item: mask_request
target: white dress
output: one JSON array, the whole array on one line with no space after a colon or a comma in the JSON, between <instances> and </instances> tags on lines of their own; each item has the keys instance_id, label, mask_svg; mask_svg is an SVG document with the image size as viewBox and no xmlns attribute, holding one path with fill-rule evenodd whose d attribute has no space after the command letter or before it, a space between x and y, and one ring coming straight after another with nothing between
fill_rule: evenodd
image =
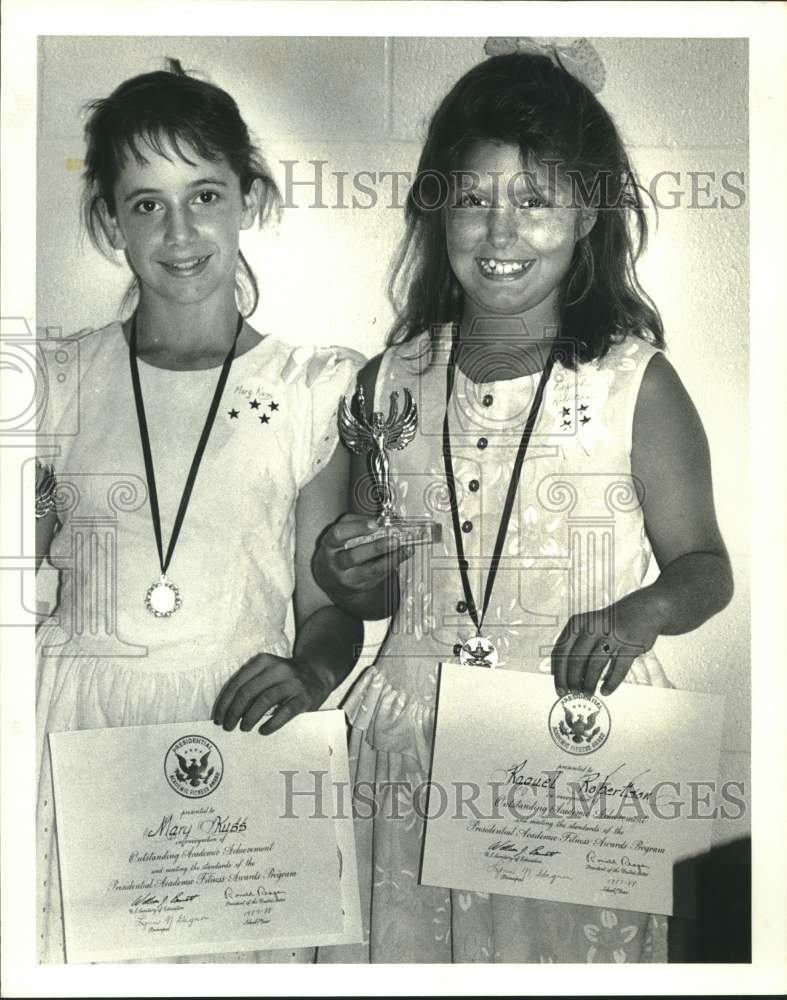
<instances>
[{"instance_id":1,"label":"white dress","mask_svg":"<svg viewBox=\"0 0 787 1000\"><path fill-rule=\"evenodd\" d=\"M37 638L38 826L38 940L40 961L63 962L63 935L47 732L209 719L217 693L226 680L253 655L262 651L285 657L292 651L286 627L294 586L295 506L298 493L328 462L337 443L336 411L341 395L350 392L363 356L349 350L295 348L271 335L233 362L168 574L182 592L182 608L169 618L156 618L144 608L145 591L160 575L130 375L128 348L119 323L65 340L47 358L49 391L40 426L39 456L55 465L59 482L58 513L63 526L52 542L49 560L59 572L60 590L56 614L40 627ZM170 371L139 362L159 499L164 550L220 370ZM223 961L285 961L306 956L273 952L217 957Z\"/></svg>"},{"instance_id":2,"label":"white dress","mask_svg":"<svg viewBox=\"0 0 787 1000\"><path fill-rule=\"evenodd\" d=\"M400 606L375 664L362 675L344 704L351 723L350 756L362 815L355 822L366 939L362 945L320 949L320 961L401 962L634 962L666 961L666 919L648 914L429 887L417 884L423 831L423 804L407 796L429 778L438 661L452 658L455 644L476 634L463 600L441 450L449 330L442 330L433 349L428 334L388 350L381 361L375 392L375 409L387 412L390 392L410 388L420 411L416 439L403 450L390 452L392 484L402 515L431 514L442 526L442 540L402 565ZM570 370L557 363L548 384L527 456L483 630L499 649L502 669L549 673L551 648L571 614L604 607L640 587L652 555L630 462L634 407L645 368L656 351L634 336L612 348L603 359ZM457 371L449 414L459 510L472 590L479 608L516 451L540 375L476 384ZM634 660L626 682L671 687L654 651Z\"/></svg>"}]
</instances>

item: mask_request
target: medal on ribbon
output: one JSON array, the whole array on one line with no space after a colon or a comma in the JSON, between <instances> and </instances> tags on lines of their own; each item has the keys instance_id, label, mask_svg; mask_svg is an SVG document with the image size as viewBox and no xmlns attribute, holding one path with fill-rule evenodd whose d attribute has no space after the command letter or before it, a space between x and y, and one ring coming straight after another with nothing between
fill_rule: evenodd
<instances>
[{"instance_id":1,"label":"medal on ribbon","mask_svg":"<svg viewBox=\"0 0 787 1000\"><path fill-rule=\"evenodd\" d=\"M475 636L457 642L453 650L462 664L494 668L499 661L499 653L492 639L481 632L489 604L506 537L526 453L542 403L544 394L555 360L554 349L550 352L542 373L517 451L485 584L481 611L479 616L468 573L469 564L465 554L458 505L449 426L449 406L454 384L457 351L459 346L458 332L454 330L446 377L446 403L443 423L442 450L458 564L467 610L475 626Z\"/></svg>"},{"instance_id":2,"label":"medal on ribbon","mask_svg":"<svg viewBox=\"0 0 787 1000\"><path fill-rule=\"evenodd\" d=\"M129 356L132 382L145 468L151 513L160 567L160 577L149 586L145 594L144 603L149 613L158 618L167 618L179 610L183 603L179 587L166 576L183 523L202 458L204 454L233 359L238 338L243 325L243 317L239 315L234 339L223 363L217 384L199 441L197 445L177 512L166 554L163 549L160 514L151 446L139 374L137 354L137 329L135 312L132 319L129 341Z\"/></svg>"}]
</instances>

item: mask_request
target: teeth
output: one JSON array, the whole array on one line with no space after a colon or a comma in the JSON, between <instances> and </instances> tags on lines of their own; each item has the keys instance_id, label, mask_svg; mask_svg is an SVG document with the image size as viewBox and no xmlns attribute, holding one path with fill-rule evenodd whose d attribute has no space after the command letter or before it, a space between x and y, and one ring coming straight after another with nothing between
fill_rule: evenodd
<instances>
[{"instance_id":1,"label":"teeth","mask_svg":"<svg viewBox=\"0 0 787 1000\"><path fill-rule=\"evenodd\" d=\"M196 257L188 261L176 263L172 262L167 263L166 266L177 270L189 270L207 260L207 257Z\"/></svg>"},{"instance_id":2,"label":"teeth","mask_svg":"<svg viewBox=\"0 0 787 1000\"><path fill-rule=\"evenodd\" d=\"M528 267L530 261L501 261L490 258L478 258L482 271L491 274L512 274L521 272Z\"/></svg>"}]
</instances>

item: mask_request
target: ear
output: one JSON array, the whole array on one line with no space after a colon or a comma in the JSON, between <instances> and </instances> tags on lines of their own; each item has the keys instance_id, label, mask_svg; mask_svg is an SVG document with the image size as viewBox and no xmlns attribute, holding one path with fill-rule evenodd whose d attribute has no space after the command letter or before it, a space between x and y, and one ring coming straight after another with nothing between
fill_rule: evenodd
<instances>
[{"instance_id":1,"label":"ear","mask_svg":"<svg viewBox=\"0 0 787 1000\"><path fill-rule=\"evenodd\" d=\"M248 192L242 195L243 203L240 226L243 231L252 227L259 216L262 207L264 202L264 185L262 179L257 176L253 181Z\"/></svg>"},{"instance_id":2,"label":"ear","mask_svg":"<svg viewBox=\"0 0 787 1000\"><path fill-rule=\"evenodd\" d=\"M114 249L119 250L125 250L127 247L127 243L121 229L116 216L112 215L109 210L105 200L103 198L99 198L96 203L101 225L107 238Z\"/></svg>"},{"instance_id":3,"label":"ear","mask_svg":"<svg viewBox=\"0 0 787 1000\"><path fill-rule=\"evenodd\" d=\"M597 218L598 211L596 207L590 206L586 206L579 210L576 229L577 229L576 236L577 240L584 238L590 233L594 226Z\"/></svg>"}]
</instances>

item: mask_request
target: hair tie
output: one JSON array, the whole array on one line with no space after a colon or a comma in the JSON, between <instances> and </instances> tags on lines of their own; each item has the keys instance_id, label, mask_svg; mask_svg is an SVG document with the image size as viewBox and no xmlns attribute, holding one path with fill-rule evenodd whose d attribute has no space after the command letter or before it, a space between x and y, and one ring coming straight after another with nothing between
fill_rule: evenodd
<instances>
[{"instance_id":1,"label":"hair tie","mask_svg":"<svg viewBox=\"0 0 787 1000\"><path fill-rule=\"evenodd\" d=\"M558 68L562 69L584 84L595 94L603 89L606 79L606 73L602 59L590 41L585 38L570 40L559 38L488 38L484 47L485 53L490 56L518 53L527 53L546 56Z\"/></svg>"}]
</instances>

